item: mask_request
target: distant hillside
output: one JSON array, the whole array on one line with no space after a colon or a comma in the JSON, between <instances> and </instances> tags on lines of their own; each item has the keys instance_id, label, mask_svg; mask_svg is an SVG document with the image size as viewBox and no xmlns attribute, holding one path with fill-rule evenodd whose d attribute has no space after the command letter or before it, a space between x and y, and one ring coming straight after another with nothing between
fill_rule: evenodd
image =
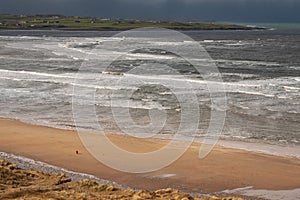
<instances>
[{"instance_id":1,"label":"distant hillside","mask_svg":"<svg viewBox=\"0 0 300 200\"><path fill-rule=\"evenodd\" d=\"M184 22L162 21L129 20L124 19L120 20L114 19L88 18L90 17L69 17L58 15L41 15L29 16L19 15L21 16L13 15L0 15L0 29L49 29L72 30L127 30L135 28L152 27L166 28L170 29L181 30L244 30L263 29L261 28L230 24L223 24L200 22Z\"/></svg>"}]
</instances>

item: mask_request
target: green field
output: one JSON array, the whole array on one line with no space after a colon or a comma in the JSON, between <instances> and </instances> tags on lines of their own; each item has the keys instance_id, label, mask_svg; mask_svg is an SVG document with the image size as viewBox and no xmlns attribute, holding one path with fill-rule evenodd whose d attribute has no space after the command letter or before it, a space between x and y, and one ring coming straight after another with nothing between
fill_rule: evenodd
<instances>
[{"instance_id":1,"label":"green field","mask_svg":"<svg viewBox=\"0 0 300 200\"><path fill-rule=\"evenodd\" d=\"M222 24L199 22L190 22L156 21L134 20L100 19L102 18L76 17L70 17L55 15L37 15L33 16L5 15L0 15L0 29L50 29L73 30L126 30L135 28L150 27L155 27L172 29L183 30L246 30L255 29L250 27L238 25L230 24Z\"/></svg>"}]
</instances>

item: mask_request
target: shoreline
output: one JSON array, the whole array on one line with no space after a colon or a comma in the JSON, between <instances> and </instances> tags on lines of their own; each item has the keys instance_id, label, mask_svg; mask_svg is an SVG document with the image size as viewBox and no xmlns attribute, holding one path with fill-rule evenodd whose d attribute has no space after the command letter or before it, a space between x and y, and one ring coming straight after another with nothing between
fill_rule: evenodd
<instances>
[{"instance_id":1,"label":"shoreline","mask_svg":"<svg viewBox=\"0 0 300 200\"><path fill-rule=\"evenodd\" d=\"M27 124L16 120L0 118L0 151L29 158L34 160L43 162L72 171L93 175L101 179L109 180L133 188L152 190L171 187L189 193L209 194L239 188L243 188L251 186L256 189L267 190L292 190L300 188L300 159L291 157L285 157L216 146L206 159L200 160L197 157L200 144L194 142L181 158L169 166L165 168L155 172L139 174L132 174L116 171L106 166L94 159L81 143L76 132L71 130L65 130L35 125ZM123 135L109 135L110 140L121 147L136 152L147 152L161 147L166 144L167 140L153 138L149 138L144 140ZM74 150L79 150L80 154L76 155Z\"/></svg>"},{"instance_id":2,"label":"shoreline","mask_svg":"<svg viewBox=\"0 0 300 200\"><path fill-rule=\"evenodd\" d=\"M256 153L282 157L287 157L291 158L300 159L300 145L290 144L286 144L263 142L259 140L255 141L250 141L242 139L228 139L220 137L217 142L216 146L223 148L226 148L239 150ZM36 126L40 126L50 128L69 131L77 131L75 127L72 127L53 125L45 123L41 123L39 124L32 120L21 119L17 118L11 118L0 116L0 120L2 119L13 120L30 125ZM171 134L163 134L159 135L151 137L159 140L171 140L174 136ZM195 136L193 142L194 143L201 144L205 136ZM106 133L109 134L124 136L124 133ZM87 132L93 130L86 130Z\"/></svg>"}]
</instances>

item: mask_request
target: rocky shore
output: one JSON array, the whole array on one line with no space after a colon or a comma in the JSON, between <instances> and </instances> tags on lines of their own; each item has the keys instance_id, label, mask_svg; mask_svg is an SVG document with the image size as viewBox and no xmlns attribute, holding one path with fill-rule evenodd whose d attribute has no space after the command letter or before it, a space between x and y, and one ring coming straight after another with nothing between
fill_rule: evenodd
<instances>
[{"instance_id":1,"label":"rocky shore","mask_svg":"<svg viewBox=\"0 0 300 200\"><path fill-rule=\"evenodd\" d=\"M214 197L194 197L188 194L182 193L176 190L170 188L153 191L126 189L118 188L115 184L111 185L88 179L84 179L79 181L73 181L75 180L64 173L60 174L54 174L33 170L27 170L19 168L17 164L9 162L3 159L0 159L0 199L125 199L160 199L203 200L243 200L240 198L228 197L224 198Z\"/></svg>"}]
</instances>

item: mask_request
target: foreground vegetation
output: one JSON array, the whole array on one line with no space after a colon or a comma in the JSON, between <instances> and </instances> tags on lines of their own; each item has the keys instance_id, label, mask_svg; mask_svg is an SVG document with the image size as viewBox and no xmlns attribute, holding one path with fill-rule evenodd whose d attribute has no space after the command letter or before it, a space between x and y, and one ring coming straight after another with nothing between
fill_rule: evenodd
<instances>
[{"instance_id":1,"label":"foreground vegetation","mask_svg":"<svg viewBox=\"0 0 300 200\"><path fill-rule=\"evenodd\" d=\"M172 29L183 30L244 30L259 29L261 28L250 27L238 25L230 24L218 24L214 23L194 22L181 22L159 21L130 20L104 19L99 18L79 17L69 17L57 15L37 15L33 16L5 15L0 15L0 29L50 29L73 30L126 30L135 28L148 27L155 27Z\"/></svg>"},{"instance_id":2,"label":"foreground vegetation","mask_svg":"<svg viewBox=\"0 0 300 200\"><path fill-rule=\"evenodd\" d=\"M113 186L103 184L99 184L93 181L88 180L84 180L77 182L72 182L72 179L63 174L59 175L49 174L31 170L23 170L18 168L15 164L12 164L4 160L0 159L0 199L88 199L124 199L122 200L131 199L135 200L150 199L154 199L195 200L242 200L239 198L221 198L215 197L207 198L193 197L187 194L181 193L177 190L174 190L170 188L153 191L154 192L141 190L140 191L130 190L121 190Z\"/></svg>"}]
</instances>

